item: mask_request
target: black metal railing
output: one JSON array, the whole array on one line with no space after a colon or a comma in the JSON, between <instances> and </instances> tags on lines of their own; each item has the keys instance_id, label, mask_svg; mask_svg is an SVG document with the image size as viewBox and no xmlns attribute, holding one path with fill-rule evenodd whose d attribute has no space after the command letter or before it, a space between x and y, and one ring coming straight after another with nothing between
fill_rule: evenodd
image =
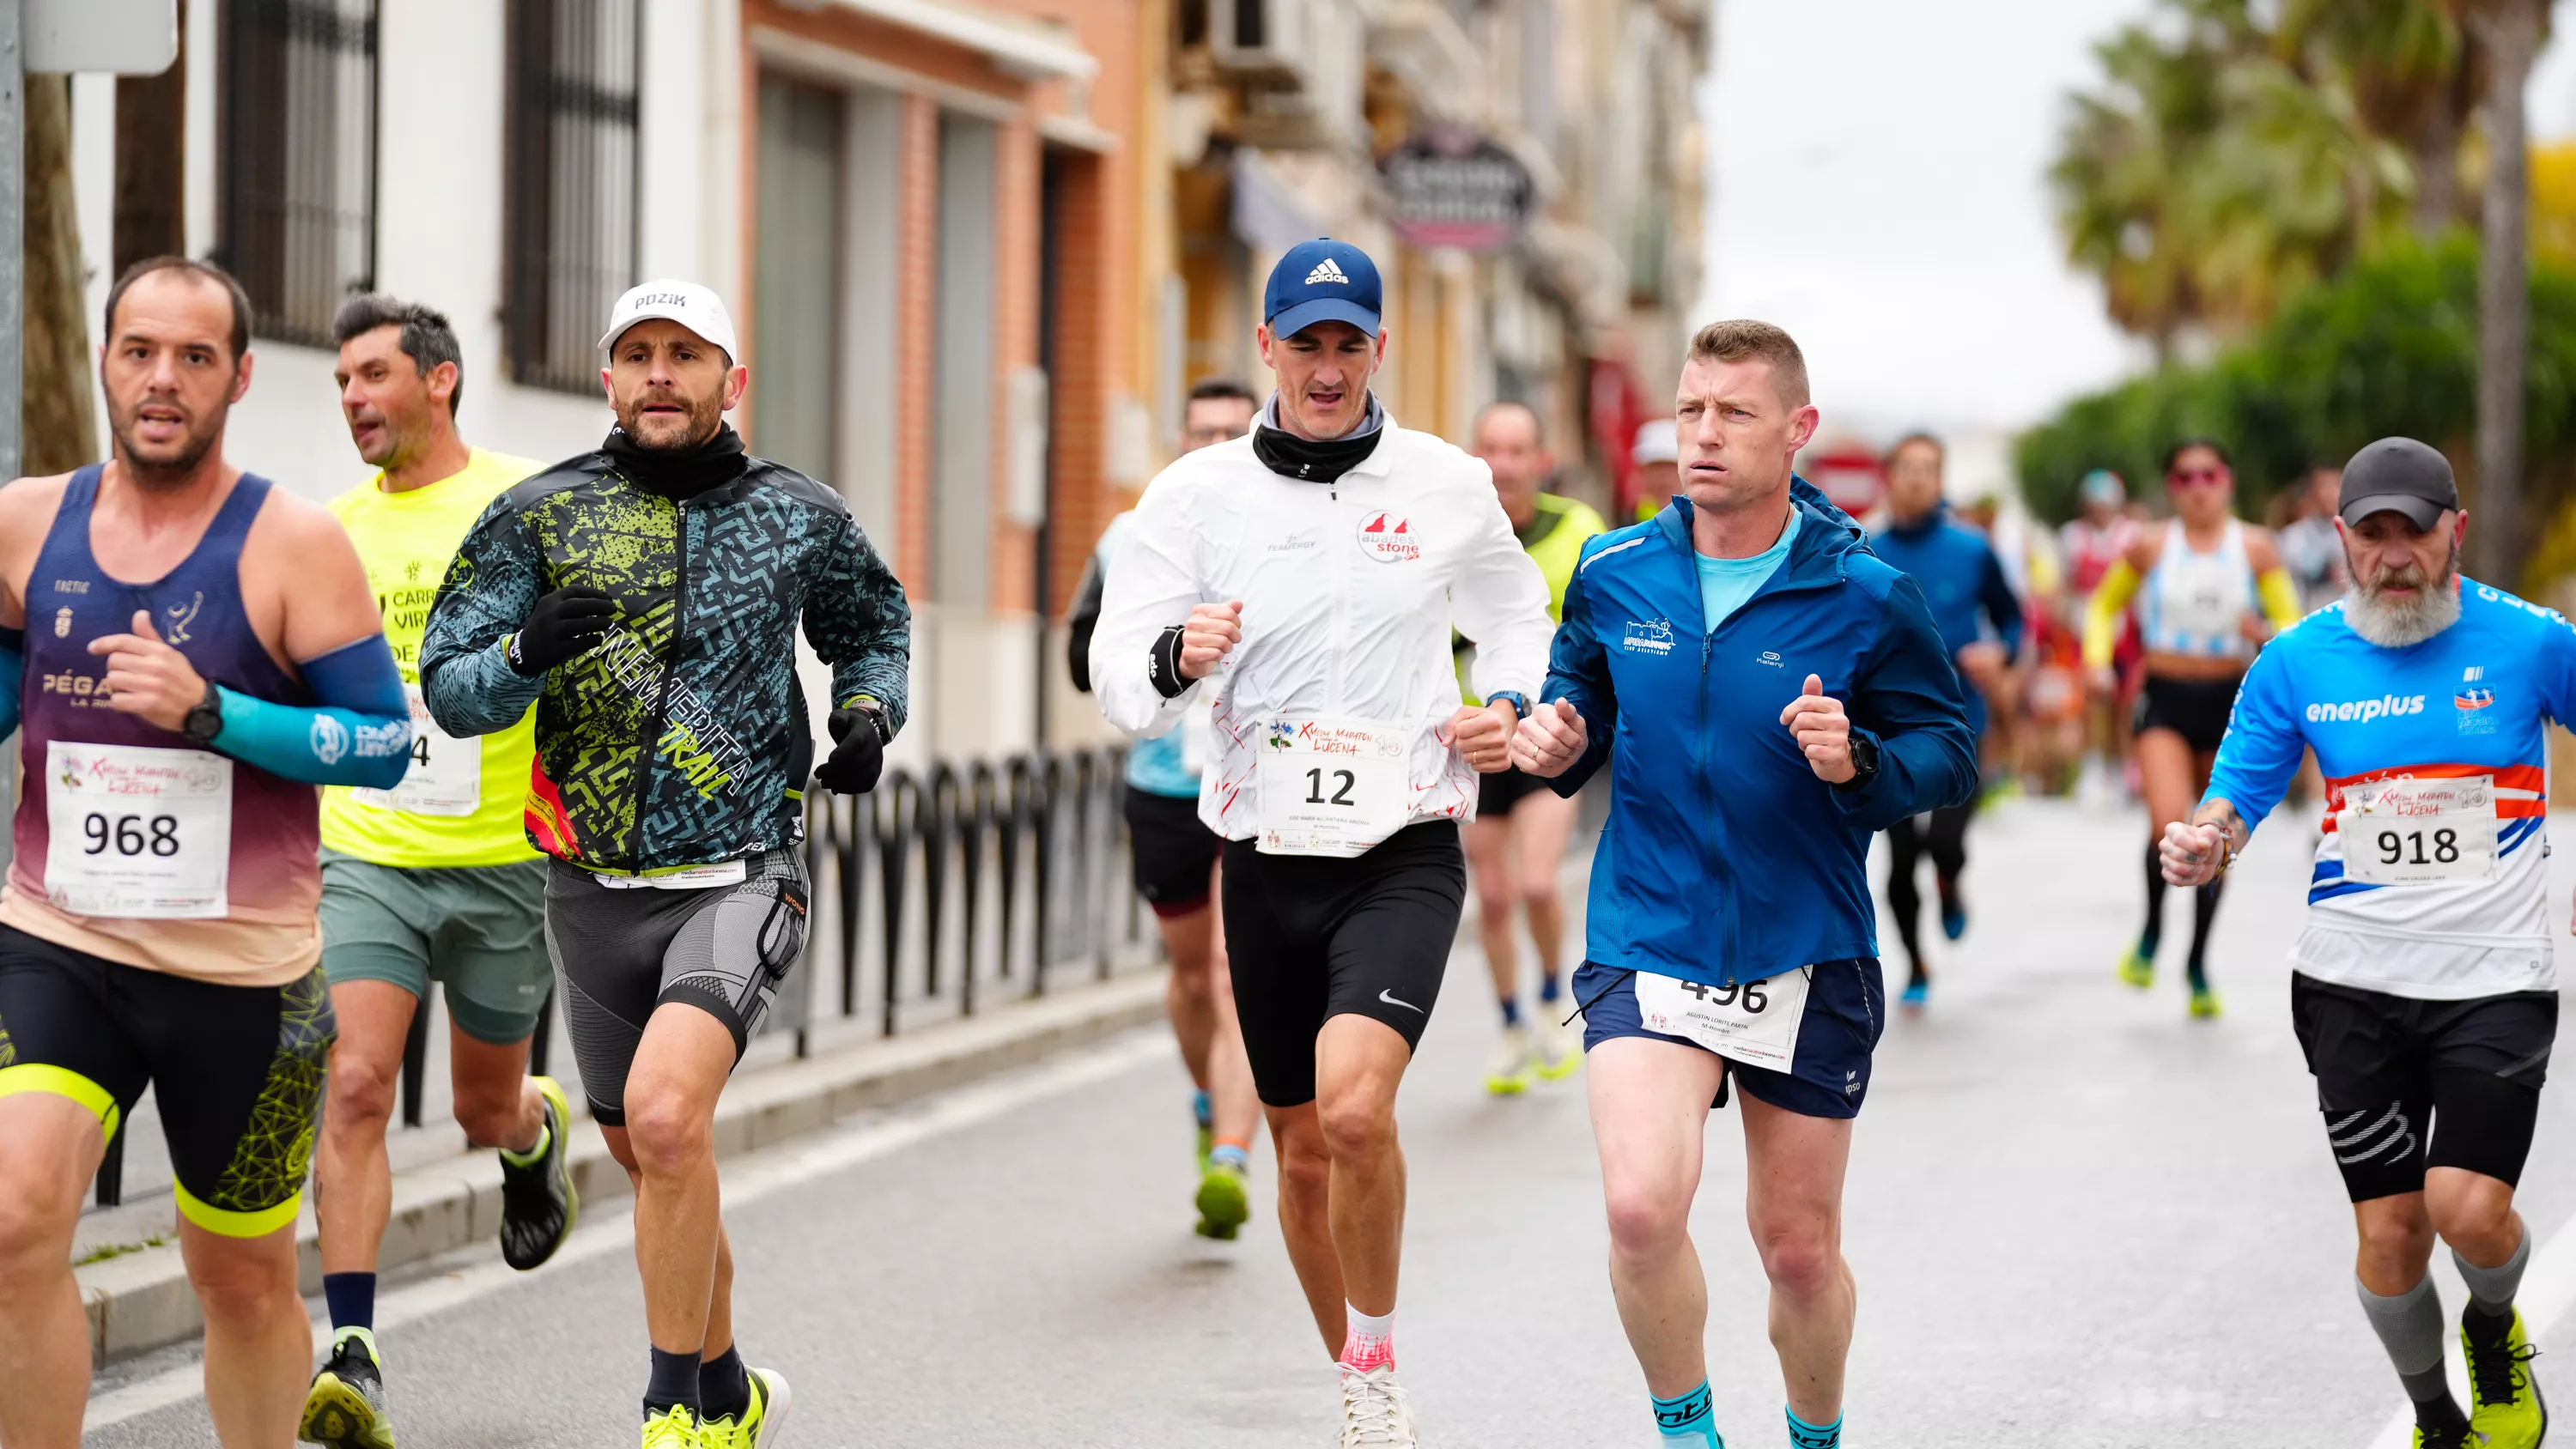
<instances>
[{"instance_id":1,"label":"black metal railing","mask_svg":"<svg viewBox=\"0 0 2576 1449\"><path fill-rule=\"evenodd\" d=\"M890 769L874 793L856 798L809 792L805 849L811 880L808 943L763 1033L792 1033L795 1056L808 1055L818 1026L843 1019L865 1022L879 1037L973 1014L995 1001L1036 996L1067 980L1106 979L1123 959L1141 959L1153 940L1132 887L1121 803L1125 749L1114 747L1060 754L1016 754L998 762L934 763L924 775ZM426 998L414 1014L399 1079L400 1123L420 1127L434 1003ZM112 1207L121 1200L125 1130L121 1125L96 1178L97 1203ZM531 1071L547 1070L553 1013L550 1001L531 1044Z\"/></svg>"}]
</instances>

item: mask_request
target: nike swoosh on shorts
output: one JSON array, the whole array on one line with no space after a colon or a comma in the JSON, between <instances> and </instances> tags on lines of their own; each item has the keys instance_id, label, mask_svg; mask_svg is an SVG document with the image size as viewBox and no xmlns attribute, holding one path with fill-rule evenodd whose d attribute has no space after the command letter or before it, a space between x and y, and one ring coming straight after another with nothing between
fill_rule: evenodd
<instances>
[{"instance_id":1,"label":"nike swoosh on shorts","mask_svg":"<svg viewBox=\"0 0 2576 1449\"><path fill-rule=\"evenodd\" d=\"M1383 1002L1421 1013L1423 1009L1410 1003L1401 1000L1392 996L1390 990L1382 988L1379 998Z\"/></svg>"}]
</instances>

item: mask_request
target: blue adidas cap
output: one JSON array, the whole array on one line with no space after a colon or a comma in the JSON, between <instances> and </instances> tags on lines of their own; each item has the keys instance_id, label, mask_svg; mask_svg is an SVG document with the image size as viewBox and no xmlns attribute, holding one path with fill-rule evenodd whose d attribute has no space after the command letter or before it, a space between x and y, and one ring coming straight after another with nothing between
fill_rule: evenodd
<instances>
[{"instance_id":1,"label":"blue adidas cap","mask_svg":"<svg viewBox=\"0 0 2576 1449\"><path fill-rule=\"evenodd\" d=\"M1322 321L1343 321L1374 338L1380 329L1382 287L1378 269L1360 248L1326 237L1293 246L1271 271L1265 290L1264 317L1274 336L1286 338Z\"/></svg>"}]
</instances>

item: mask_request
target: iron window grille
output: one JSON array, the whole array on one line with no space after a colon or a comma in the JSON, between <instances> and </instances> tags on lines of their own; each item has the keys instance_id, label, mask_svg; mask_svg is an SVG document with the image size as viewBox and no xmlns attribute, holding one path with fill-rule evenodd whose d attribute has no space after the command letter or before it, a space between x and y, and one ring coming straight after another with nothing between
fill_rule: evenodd
<instances>
[{"instance_id":1,"label":"iron window grille","mask_svg":"<svg viewBox=\"0 0 2576 1449\"><path fill-rule=\"evenodd\" d=\"M641 38L637 0L510 0L504 333L512 375L523 384L589 394L598 392L597 336L617 295L636 282L639 174L638 109Z\"/></svg>"},{"instance_id":2,"label":"iron window grille","mask_svg":"<svg viewBox=\"0 0 2576 1449\"><path fill-rule=\"evenodd\" d=\"M256 334L289 342L329 346L332 317L345 296L374 286L377 194L378 21L376 0L225 0L219 37L219 241L214 257L240 280L252 301Z\"/></svg>"}]
</instances>

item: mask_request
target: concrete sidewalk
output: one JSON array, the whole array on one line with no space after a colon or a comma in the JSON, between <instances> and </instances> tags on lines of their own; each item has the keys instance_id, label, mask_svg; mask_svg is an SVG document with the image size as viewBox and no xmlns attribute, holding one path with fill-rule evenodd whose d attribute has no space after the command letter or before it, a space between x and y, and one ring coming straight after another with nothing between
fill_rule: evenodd
<instances>
[{"instance_id":1,"label":"concrete sidewalk","mask_svg":"<svg viewBox=\"0 0 2576 1449\"><path fill-rule=\"evenodd\" d=\"M1166 971L1157 967L1063 988L892 1038L877 1035L861 1020L843 1018L813 1024L809 1057L747 1062L722 1099L716 1120L716 1151L725 1157L776 1144L862 1110L883 1107L1103 1038L1161 1017ZM96 1353L101 1362L188 1339L203 1325L176 1243L174 1205L165 1188L85 1215L75 1246L76 1272ZM395 1134L393 1208L378 1267L386 1274L477 1242L497 1245L501 1196L498 1158L488 1151L467 1151L453 1125ZM631 1186L595 1132L583 1130L573 1138L573 1175L586 1205L626 1196ZM321 1268L309 1191L297 1225L302 1291L319 1292Z\"/></svg>"}]
</instances>

